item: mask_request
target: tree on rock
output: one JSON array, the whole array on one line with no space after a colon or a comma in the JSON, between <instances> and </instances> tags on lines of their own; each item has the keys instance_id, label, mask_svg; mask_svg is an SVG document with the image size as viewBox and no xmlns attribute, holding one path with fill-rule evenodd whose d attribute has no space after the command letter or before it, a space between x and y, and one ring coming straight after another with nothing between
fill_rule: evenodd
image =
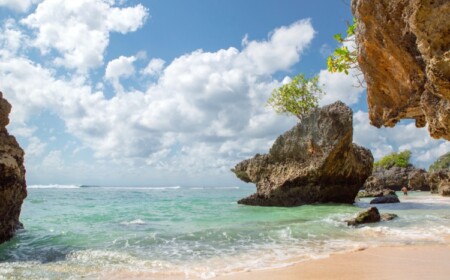
<instances>
[{"instance_id":1,"label":"tree on rock","mask_svg":"<svg viewBox=\"0 0 450 280\"><path fill-rule=\"evenodd\" d=\"M386 169L388 169L395 166L399 167L403 167L405 168L409 166L410 165L410 161L411 153L409 150L407 150L397 153L392 153L385 156L378 161L374 163L374 167L382 167Z\"/></svg>"},{"instance_id":2,"label":"tree on rock","mask_svg":"<svg viewBox=\"0 0 450 280\"><path fill-rule=\"evenodd\" d=\"M274 90L267 103L267 105L273 108L278 114L291 114L297 117L300 122L304 115L312 109L317 108L320 96L323 92L319 84L319 77L317 76L308 79L302 73L292 79L292 81Z\"/></svg>"}]
</instances>

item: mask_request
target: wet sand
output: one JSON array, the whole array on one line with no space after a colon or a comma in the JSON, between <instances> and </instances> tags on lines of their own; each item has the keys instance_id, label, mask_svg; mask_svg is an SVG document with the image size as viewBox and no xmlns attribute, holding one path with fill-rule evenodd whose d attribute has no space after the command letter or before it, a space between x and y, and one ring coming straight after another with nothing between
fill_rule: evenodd
<instances>
[{"instance_id":1,"label":"wet sand","mask_svg":"<svg viewBox=\"0 0 450 280\"><path fill-rule=\"evenodd\" d=\"M278 279L283 280L306 279L357 279L361 280L372 279L406 279L410 280L415 279L450 279L450 243L447 241L447 245L437 246L418 246L386 247L372 248L360 251L333 255L328 258L309 261L282 268L254 271L231 274L215 278L219 280L269 280Z\"/></svg>"}]
</instances>

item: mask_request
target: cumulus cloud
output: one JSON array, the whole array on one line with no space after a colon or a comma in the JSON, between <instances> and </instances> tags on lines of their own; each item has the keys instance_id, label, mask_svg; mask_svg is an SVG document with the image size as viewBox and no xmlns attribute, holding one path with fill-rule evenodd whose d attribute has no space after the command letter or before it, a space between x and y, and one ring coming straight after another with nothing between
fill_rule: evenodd
<instances>
[{"instance_id":1,"label":"cumulus cloud","mask_svg":"<svg viewBox=\"0 0 450 280\"><path fill-rule=\"evenodd\" d=\"M314 31L308 19L274 30L266 41L250 41L240 50L236 48L223 49L213 52L195 51L176 58L165 66L164 60L152 59L145 68L138 71L134 63L138 56L122 56L109 62L105 72L105 80L114 82L120 85L121 79L134 74L159 75L159 79L144 91L126 90L109 98L105 97L102 85L93 89L84 75L73 75L69 77L58 77L54 71L23 57L4 57L0 62L0 79L6 95L14 105L13 128L22 129L32 117L42 109L49 110L63 120L67 131L92 150L98 159L107 159L131 166L150 165L154 168L161 168L175 172L182 170L201 172L206 169L216 172L227 172L236 161L267 149L278 134L295 124L295 118L279 117L263 106L272 90L282 83L271 76L279 71L288 69L298 62L302 53L313 38ZM55 152L46 159L45 163L59 163L61 152ZM26 23L38 22L44 27L43 21L29 17ZM39 30L36 42L46 42L39 39ZM56 41L51 47L59 48ZM47 42L41 44L45 47L50 46ZM34 15L42 15L38 10ZM283 56L276 60L277 55Z\"/></svg>"},{"instance_id":2,"label":"cumulus cloud","mask_svg":"<svg viewBox=\"0 0 450 280\"><path fill-rule=\"evenodd\" d=\"M41 2L43 0L0 0L0 7L3 6L14 10L20 12L25 12L34 4Z\"/></svg>"},{"instance_id":3,"label":"cumulus cloud","mask_svg":"<svg viewBox=\"0 0 450 280\"><path fill-rule=\"evenodd\" d=\"M420 167L427 168L436 158L450 150L450 143L443 140L435 140L430 137L427 128L416 128L414 122L401 122L393 128L377 128L369 124L368 112L358 111L354 114L354 142L371 149L376 161L388 153L402 151L407 149L412 152L412 159L413 163Z\"/></svg>"},{"instance_id":4,"label":"cumulus cloud","mask_svg":"<svg viewBox=\"0 0 450 280\"><path fill-rule=\"evenodd\" d=\"M55 49L60 55L53 60L56 65L65 67L69 69L75 69L81 72L85 72L91 69L102 65L104 52L109 43L109 32L116 32L125 33L134 31L143 25L148 15L147 9L140 4L133 7L128 7L122 8L114 7L112 1L98 0L80 0L76 1L54 0L45 0L39 4L35 12L23 19L21 23L34 30L36 34L31 43L40 49L42 53L46 54Z\"/></svg>"},{"instance_id":5,"label":"cumulus cloud","mask_svg":"<svg viewBox=\"0 0 450 280\"><path fill-rule=\"evenodd\" d=\"M156 58L150 61L145 69L141 70L144 75L153 76L158 76L162 71L164 67L165 63L164 59Z\"/></svg>"}]
</instances>

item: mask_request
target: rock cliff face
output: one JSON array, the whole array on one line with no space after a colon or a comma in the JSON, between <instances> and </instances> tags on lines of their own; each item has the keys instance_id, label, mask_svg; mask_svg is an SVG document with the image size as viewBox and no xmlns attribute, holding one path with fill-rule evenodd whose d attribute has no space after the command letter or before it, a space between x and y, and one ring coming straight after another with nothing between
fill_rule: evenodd
<instances>
[{"instance_id":1,"label":"rock cliff face","mask_svg":"<svg viewBox=\"0 0 450 280\"><path fill-rule=\"evenodd\" d=\"M450 169L443 169L436 172L430 173L428 176L428 181L430 185L431 191L433 193L438 193L443 196L450 196Z\"/></svg>"},{"instance_id":2,"label":"rock cliff face","mask_svg":"<svg viewBox=\"0 0 450 280\"><path fill-rule=\"evenodd\" d=\"M369 115L372 124L377 127L384 126L392 127L401 119L416 119L416 127L424 127L427 122L431 137L450 140L450 0L352 0L352 11L357 21L358 27L356 41L358 48L358 61L367 83Z\"/></svg>"},{"instance_id":3,"label":"rock cliff face","mask_svg":"<svg viewBox=\"0 0 450 280\"><path fill-rule=\"evenodd\" d=\"M11 106L3 97L3 95L0 91L0 243L6 241L11 238L16 230L22 227L19 221L19 217L23 201L27 195L25 178L24 157L24 153L17 142L15 138L8 133L6 126L9 122L8 116L11 110Z\"/></svg>"},{"instance_id":4,"label":"rock cliff face","mask_svg":"<svg viewBox=\"0 0 450 280\"><path fill-rule=\"evenodd\" d=\"M414 190L429 191L430 187L427 180L427 172L422 169L418 169L413 166L406 167L406 168L394 166L388 169L385 169L381 167L375 169L370 177L368 177L365 183L363 188L369 193L377 193L381 192L386 188L391 190L400 191L403 186L407 186L409 190Z\"/></svg>"},{"instance_id":5,"label":"rock cliff face","mask_svg":"<svg viewBox=\"0 0 450 280\"><path fill-rule=\"evenodd\" d=\"M356 195L366 179L371 174L373 163L373 158L370 151L352 143L353 130L352 125L352 110L340 101L331 105L314 110L304 117L301 123L277 138L268 154L255 156L238 164L232 171L243 181L256 183L257 192L253 195L238 202L242 204L270 206L294 206L311 203L320 202L353 203Z\"/></svg>"}]
</instances>

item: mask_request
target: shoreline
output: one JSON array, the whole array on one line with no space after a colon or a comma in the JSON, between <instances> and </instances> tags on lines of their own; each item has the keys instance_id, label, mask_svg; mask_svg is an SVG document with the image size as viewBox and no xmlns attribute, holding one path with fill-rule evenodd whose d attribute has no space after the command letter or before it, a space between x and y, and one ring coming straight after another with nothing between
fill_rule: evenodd
<instances>
[{"instance_id":1,"label":"shoreline","mask_svg":"<svg viewBox=\"0 0 450 280\"><path fill-rule=\"evenodd\" d=\"M442 279L448 279L450 272L450 267L447 262L450 258L450 237L441 245L409 245L386 247L375 247L349 252L339 253L333 254L326 258L305 261L281 268L273 268L233 273L219 276L212 279L223 280L267 280L276 279L283 280L306 279L344 279L348 280L367 279L410 279L433 279L437 280Z\"/></svg>"}]
</instances>

